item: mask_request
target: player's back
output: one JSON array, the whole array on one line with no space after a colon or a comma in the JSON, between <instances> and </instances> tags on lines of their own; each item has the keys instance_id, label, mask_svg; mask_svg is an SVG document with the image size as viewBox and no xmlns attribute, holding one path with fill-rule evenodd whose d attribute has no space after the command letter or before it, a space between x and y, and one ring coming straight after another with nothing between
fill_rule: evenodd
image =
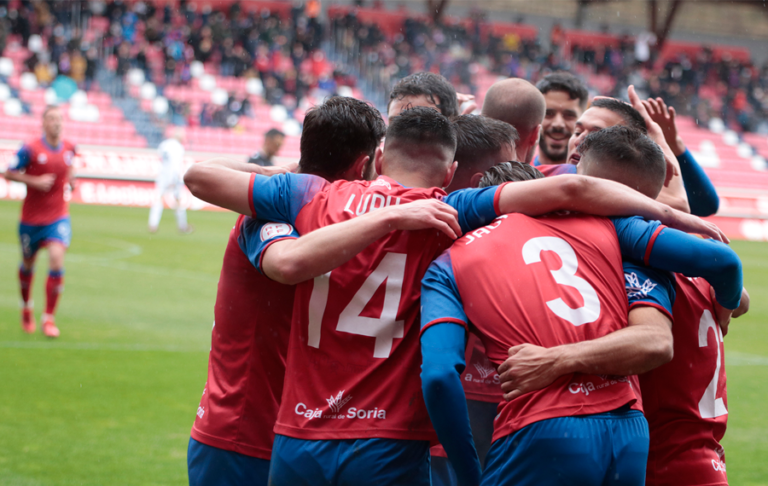
<instances>
[{"instance_id":1,"label":"player's back","mask_svg":"<svg viewBox=\"0 0 768 486\"><path fill-rule=\"evenodd\" d=\"M726 379L722 333L715 319L715 314L710 294L710 285L702 278L693 279L677 274L676 279L676 293L673 311L674 359L668 363L639 377L650 434L650 445L647 475L647 485L695 484L727 484L723 452L720 442L725 434L727 419Z\"/></svg>"},{"instance_id":2,"label":"player's back","mask_svg":"<svg viewBox=\"0 0 768 486\"><path fill-rule=\"evenodd\" d=\"M418 347L420 282L431 261L452 243L442 232L426 231L395 231L375 242L345 264L330 273L298 286L289 347L285 391L275 432L300 439L316 440L375 438L429 440L435 438L423 400L419 375L421 361ZM438 189L407 189L385 176L371 182L341 182L328 186L303 207L296 219L296 228L301 234L387 206L442 196L444 192Z\"/></svg>"},{"instance_id":3,"label":"player's back","mask_svg":"<svg viewBox=\"0 0 768 486\"><path fill-rule=\"evenodd\" d=\"M27 174L37 176L45 174L55 174L55 179L49 191L42 191L27 185L27 194L23 204L21 221L25 224L34 225L44 225L52 223L68 214L68 204L65 198L65 186L67 182L68 172L73 162L75 151L74 145L63 140L58 148L51 148L43 139L37 139L24 145L19 154L19 168L24 168Z\"/></svg>"},{"instance_id":4,"label":"player's back","mask_svg":"<svg viewBox=\"0 0 768 486\"><path fill-rule=\"evenodd\" d=\"M251 263L241 247L241 228L250 219L240 216L230 235L224 256L215 305L215 319L208 370L208 379L201 399L192 433L193 439L211 446L269 460L274 438L273 427L276 419L282 392L291 313L295 288L275 282L258 272Z\"/></svg>"},{"instance_id":5,"label":"player's back","mask_svg":"<svg viewBox=\"0 0 768 486\"><path fill-rule=\"evenodd\" d=\"M624 290L620 247L613 224L609 219L578 215L553 215L536 219L516 214L499 217L493 224L467 234L451 247L449 255L459 293L467 316L485 346L489 359L497 366L505 360L509 346L525 343L548 347L594 339L627 326L627 302ZM613 410L636 400L627 378L573 374L561 377L548 387L501 404L493 439L507 435L531 423L553 417L599 413Z\"/></svg>"}]
</instances>

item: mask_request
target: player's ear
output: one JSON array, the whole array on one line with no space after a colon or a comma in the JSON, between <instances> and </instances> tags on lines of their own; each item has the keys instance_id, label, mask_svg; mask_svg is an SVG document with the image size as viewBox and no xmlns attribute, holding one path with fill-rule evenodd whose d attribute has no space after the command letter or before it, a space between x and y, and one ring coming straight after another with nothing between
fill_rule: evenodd
<instances>
[{"instance_id":1,"label":"player's ear","mask_svg":"<svg viewBox=\"0 0 768 486\"><path fill-rule=\"evenodd\" d=\"M470 179L470 188L477 188L479 185L479 183L482 178L484 174L479 172L473 174Z\"/></svg>"},{"instance_id":2,"label":"player's ear","mask_svg":"<svg viewBox=\"0 0 768 486\"><path fill-rule=\"evenodd\" d=\"M374 161L376 173L381 174L383 174L382 162L383 160L383 151L381 147L377 147L374 158L375 157Z\"/></svg>"},{"instance_id":3,"label":"player's ear","mask_svg":"<svg viewBox=\"0 0 768 486\"><path fill-rule=\"evenodd\" d=\"M357 158L354 164L354 170L355 180L365 180L366 172L366 168L370 159L370 156L366 155Z\"/></svg>"},{"instance_id":4,"label":"player's ear","mask_svg":"<svg viewBox=\"0 0 768 486\"><path fill-rule=\"evenodd\" d=\"M451 183L455 174L456 170L458 166L458 161L454 161L448 169L446 173L446 176L442 186L443 188L448 187Z\"/></svg>"}]
</instances>

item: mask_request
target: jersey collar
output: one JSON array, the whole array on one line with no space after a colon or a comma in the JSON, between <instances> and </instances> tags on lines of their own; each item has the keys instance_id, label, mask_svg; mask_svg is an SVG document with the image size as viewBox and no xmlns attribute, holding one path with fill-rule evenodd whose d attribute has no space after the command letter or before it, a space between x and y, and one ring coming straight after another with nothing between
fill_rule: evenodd
<instances>
[{"instance_id":1,"label":"jersey collar","mask_svg":"<svg viewBox=\"0 0 768 486\"><path fill-rule=\"evenodd\" d=\"M60 152L63 147L63 141L60 140L60 141L57 147L52 147L47 141L45 136L43 136L41 140L44 145L50 150L54 152Z\"/></svg>"}]
</instances>

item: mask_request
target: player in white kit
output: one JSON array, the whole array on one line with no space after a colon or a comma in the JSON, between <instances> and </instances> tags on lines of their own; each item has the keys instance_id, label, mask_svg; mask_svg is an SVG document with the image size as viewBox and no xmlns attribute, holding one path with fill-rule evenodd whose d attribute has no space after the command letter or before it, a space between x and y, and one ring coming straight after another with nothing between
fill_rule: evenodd
<instances>
[{"instance_id":1,"label":"player in white kit","mask_svg":"<svg viewBox=\"0 0 768 486\"><path fill-rule=\"evenodd\" d=\"M185 133L183 129L177 129L172 136L161 143L158 148L161 160L161 167L156 180L156 189L155 198L151 207L149 217L149 230L152 234L157 231L163 213L163 197L168 192L172 192L176 202L175 211L178 229L182 233L191 233L193 228L187 224L186 211L180 201L183 184L184 162L184 148L182 144L185 138Z\"/></svg>"}]
</instances>

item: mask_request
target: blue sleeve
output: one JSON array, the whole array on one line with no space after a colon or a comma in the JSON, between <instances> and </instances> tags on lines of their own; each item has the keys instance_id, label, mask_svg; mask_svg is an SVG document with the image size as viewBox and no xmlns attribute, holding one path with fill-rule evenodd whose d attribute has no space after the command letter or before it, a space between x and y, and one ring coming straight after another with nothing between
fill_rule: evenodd
<instances>
[{"instance_id":1,"label":"blue sleeve","mask_svg":"<svg viewBox=\"0 0 768 486\"><path fill-rule=\"evenodd\" d=\"M321 177L305 174L286 173L269 177L256 174L252 175L249 199L249 203L253 217L267 221L278 221L293 224L301 209L329 184Z\"/></svg>"},{"instance_id":2,"label":"blue sleeve","mask_svg":"<svg viewBox=\"0 0 768 486\"><path fill-rule=\"evenodd\" d=\"M659 232L651 249L648 261L649 265L656 268L682 274L691 277L703 277L714 288L717 302L727 309L735 309L739 306L743 285L742 265L738 256L728 245L714 240L704 239L665 227Z\"/></svg>"},{"instance_id":3,"label":"blue sleeve","mask_svg":"<svg viewBox=\"0 0 768 486\"><path fill-rule=\"evenodd\" d=\"M23 145L17 153L15 158L8 167L7 169L11 171L18 171L26 169L29 165L31 161L31 150L27 145Z\"/></svg>"},{"instance_id":4,"label":"blue sleeve","mask_svg":"<svg viewBox=\"0 0 768 486\"><path fill-rule=\"evenodd\" d=\"M422 332L421 339L422 361L422 388L427 409L440 441L446 451L461 484L479 484L481 471L479 460L472 435L465 395L460 377L465 367L465 352L467 332L465 326L467 322L451 267L450 254L448 250L431 264L422 282Z\"/></svg>"},{"instance_id":5,"label":"blue sleeve","mask_svg":"<svg viewBox=\"0 0 768 486\"><path fill-rule=\"evenodd\" d=\"M637 217L628 218L611 218L616 229L623 257L662 270L683 274L690 277L701 277L706 279L715 290L717 301L724 307L731 309L737 308L740 301L743 283L742 267L739 257L729 246L717 241L699 238L680 231L662 226L658 221L649 222Z\"/></svg>"},{"instance_id":6,"label":"blue sleeve","mask_svg":"<svg viewBox=\"0 0 768 486\"><path fill-rule=\"evenodd\" d=\"M648 248L652 243L655 235L662 226L660 222L656 221L647 221L637 215L633 217L618 217L610 218L614 225L618 238L623 257L632 260L646 262Z\"/></svg>"},{"instance_id":7,"label":"blue sleeve","mask_svg":"<svg viewBox=\"0 0 768 486\"><path fill-rule=\"evenodd\" d=\"M711 181L705 172L687 148L684 153L677 157L680 167L684 185L692 214L699 216L709 216L715 214L719 207L719 199L716 190Z\"/></svg>"},{"instance_id":8,"label":"blue sleeve","mask_svg":"<svg viewBox=\"0 0 768 486\"><path fill-rule=\"evenodd\" d=\"M657 270L632 262L624 262L623 266L625 281L625 285L630 311L633 307L644 306L656 307L673 319L673 305L676 297L674 276L668 272Z\"/></svg>"},{"instance_id":9,"label":"blue sleeve","mask_svg":"<svg viewBox=\"0 0 768 486\"><path fill-rule=\"evenodd\" d=\"M267 247L276 241L284 239L294 239L299 237L298 233L291 224L268 222L247 217L243 220L238 241L239 246L250 262L260 273L264 274L261 265L263 254Z\"/></svg>"},{"instance_id":10,"label":"blue sleeve","mask_svg":"<svg viewBox=\"0 0 768 486\"><path fill-rule=\"evenodd\" d=\"M469 321L464 311L462 302L458 290L453 272L450 253L450 248L431 263L422 281L421 308L421 326L422 332L431 325L441 322L451 322L466 328Z\"/></svg>"},{"instance_id":11,"label":"blue sleeve","mask_svg":"<svg viewBox=\"0 0 768 486\"><path fill-rule=\"evenodd\" d=\"M463 233L476 229L489 224L497 217L496 199L497 193L504 186L490 186L490 187L479 189L464 189L453 192L445 197L443 201L456 209L459 215L459 222Z\"/></svg>"}]
</instances>

